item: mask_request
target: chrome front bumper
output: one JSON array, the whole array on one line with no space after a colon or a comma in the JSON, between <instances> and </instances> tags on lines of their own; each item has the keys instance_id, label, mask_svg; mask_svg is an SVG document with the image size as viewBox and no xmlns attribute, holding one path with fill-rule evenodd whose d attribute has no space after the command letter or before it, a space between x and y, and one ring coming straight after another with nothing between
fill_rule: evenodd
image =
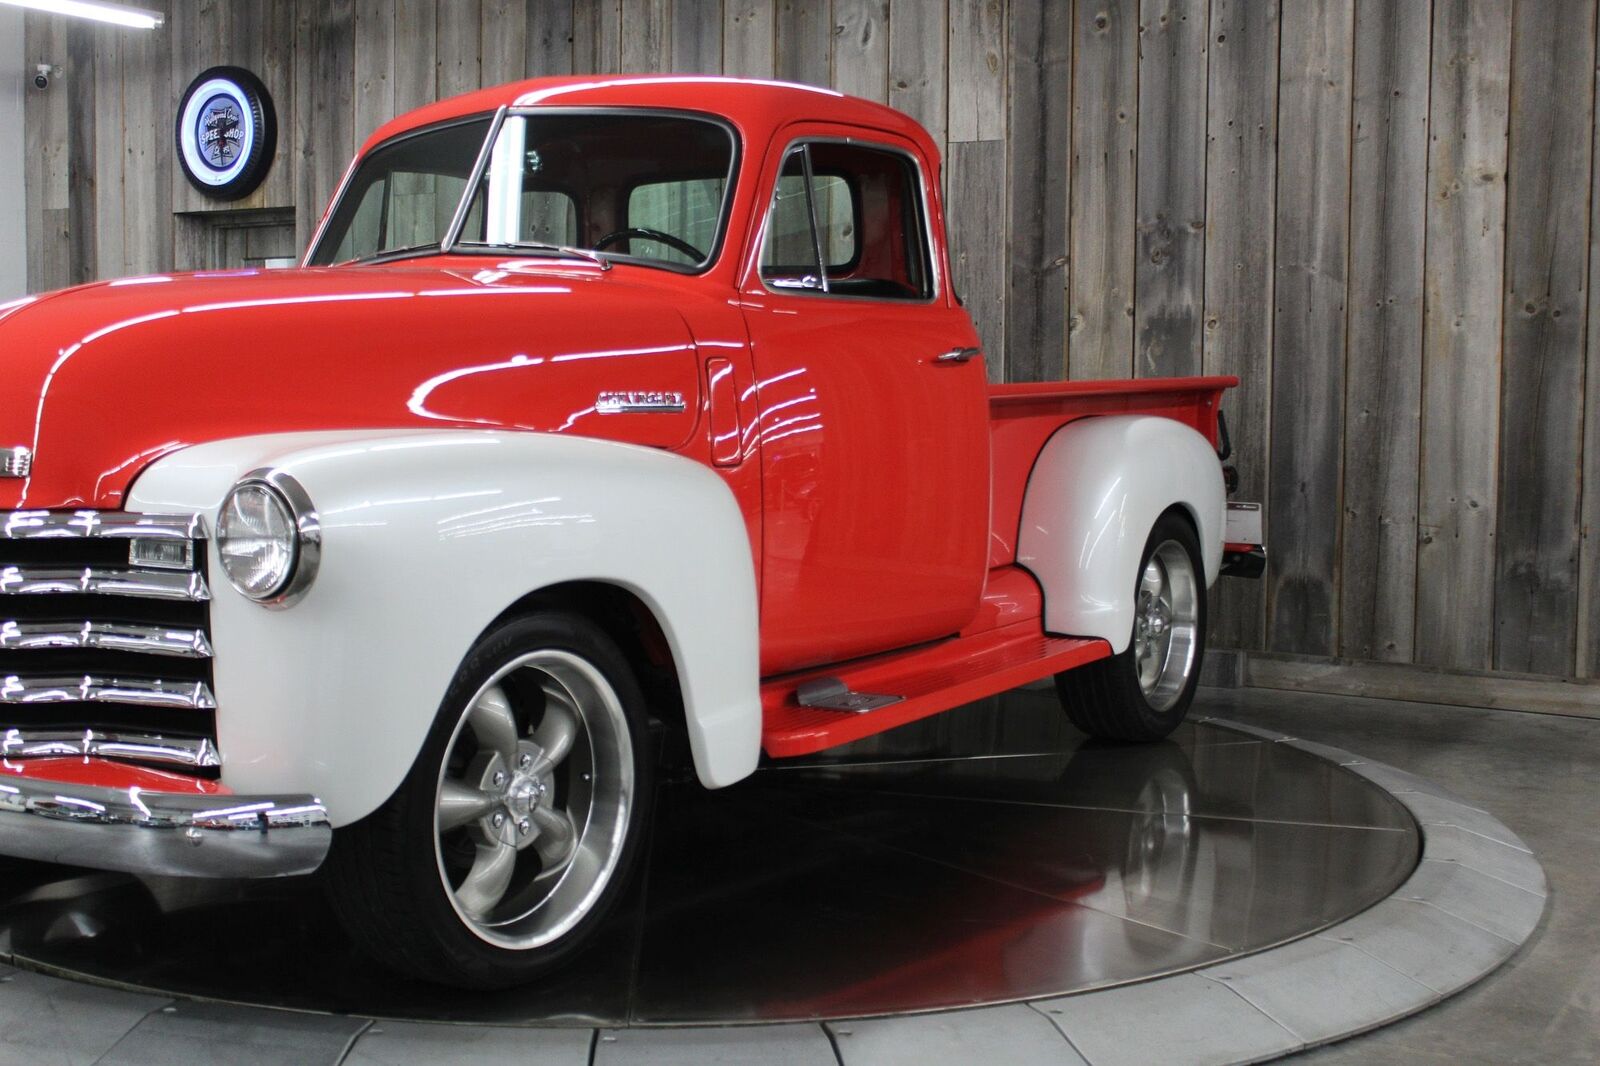
<instances>
[{"instance_id":1,"label":"chrome front bumper","mask_svg":"<svg viewBox=\"0 0 1600 1066\"><path fill-rule=\"evenodd\" d=\"M150 875L242 878L286 876L311 872L322 863L333 837L324 807L314 797L211 795L150 791L136 787L116 788L10 776L0 779L0 854L42 861Z\"/></svg>"}]
</instances>

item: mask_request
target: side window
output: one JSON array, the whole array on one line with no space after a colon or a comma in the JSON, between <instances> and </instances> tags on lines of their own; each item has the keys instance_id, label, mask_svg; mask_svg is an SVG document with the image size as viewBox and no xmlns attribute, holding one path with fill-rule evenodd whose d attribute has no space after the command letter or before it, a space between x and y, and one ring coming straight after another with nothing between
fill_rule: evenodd
<instances>
[{"instance_id":1,"label":"side window","mask_svg":"<svg viewBox=\"0 0 1600 1066\"><path fill-rule=\"evenodd\" d=\"M814 226L806 174L806 156L803 147L790 152L781 171L770 210L760 266L760 275L769 288L822 290L822 272L818 256L818 239Z\"/></svg>"},{"instance_id":2,"label":"side window","mask_svg":"<svg viewBox=\"0 0 1600 1066\"><path fill-rule=\"evenodd\" d=\"M723 178L696 178L687 180L656 182L635 186L629 194L626 226L631 229L648 230L676 239L672 241L635 238L632 243L633 254L692 265L704 260L716 238L726 182ZM700 254L690 255L688 248Z\"/></svg>"},{"instance_id":3,"label":"side window","mask_svg":"<svg viewBox=\"0 0 1600 1066\"><path fill-rule=\"evenodd\" d=\"M917 168L907 156L895 151L845 143L817 142L795 148L786 162L773 203L762 260L762 279L773 288L812 290L825 294L889 299L922 300L932 297L931 265Z\"/></svg>"}]
</instances>

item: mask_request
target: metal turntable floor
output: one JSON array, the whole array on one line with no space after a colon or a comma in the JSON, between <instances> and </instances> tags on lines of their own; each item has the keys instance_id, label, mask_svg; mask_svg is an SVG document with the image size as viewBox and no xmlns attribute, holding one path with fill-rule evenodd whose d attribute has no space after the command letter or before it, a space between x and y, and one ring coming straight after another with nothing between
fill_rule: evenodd
<instances>
[{"instance_id":1,"label":"metal turntable floor","mask_svg":"<svg viewBox=\"0 0 1600 1066\"><path fill-rule=\"evenodd\" d=\"M668 783L660 789L646 873L592 951L574 966L532 987L496 994L458 992L395 977L354 952L323 909L316 878L251 883L145 879L14 862L0 867L0 947L18 965L160 994L373 1018L580 1027L734 1024L879 1016L1040 999L1191 970L1309 935L1382 901L1418 867L1418 823L1393 795L1352 771L1295 747L1208 722L1186 725L1168 742L1143 747L1091 744L1065 724L1051 693L1021 690L801 763L782 763L731 789L709 794L691 782Z\"/></svg>"}]
</instances>

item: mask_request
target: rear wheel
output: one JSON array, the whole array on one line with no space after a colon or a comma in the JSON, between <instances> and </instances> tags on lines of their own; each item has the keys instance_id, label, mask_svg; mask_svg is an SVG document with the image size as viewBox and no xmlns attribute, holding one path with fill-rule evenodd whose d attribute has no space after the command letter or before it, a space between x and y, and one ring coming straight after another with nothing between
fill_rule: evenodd
<instances>
[{"instance_id":1,"label":"rear wheel","mask_svg":"<svg viewBox=\"0 0 1600 1066\"><path fill-rule=\"evenodd\" d=\"M1166 736L1184 719L1198 683L1206 631L1206 590L1198 540L1193 526L1182 512L1168 511L1156 522L1145 547L1135 589L1135 618L1129 646L1123 653L1056 675L1057 690L1066 713L1077 727L1095 737L1129 741L1150 741Z\"/></svg>"},{"instance_id":2,"label":"rear wheel","mask_svg":"<svg viewBox=\"0 0 1600 1066\"><path fill-rule=\"evenodd\" d=\"M485 636L460 667L427 743L400 790L371 817L339 831L328 864L333 905L358 943L382 961L422 979L473 987L502 987L528 980L560 964L588 940L625 888L640 844L652 786L643 698L623 656L602 630L581 617L551 612L511 622Z\"/></svg>"}]
</instances>

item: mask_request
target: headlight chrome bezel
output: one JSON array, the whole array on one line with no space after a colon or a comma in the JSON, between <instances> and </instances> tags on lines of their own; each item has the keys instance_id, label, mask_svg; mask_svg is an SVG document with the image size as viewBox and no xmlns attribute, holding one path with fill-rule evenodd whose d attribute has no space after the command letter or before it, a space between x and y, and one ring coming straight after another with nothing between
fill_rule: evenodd
<instances>
[{"instance_id":1,"label":"headlight chrome bezel","mask_svg":"<svg viewBox=\"0 0 1600 1066\"><path fill-rule=\"evenodd\" d=\"M217 546L219 563L231 586L247 599L270 608L285 608L299 601L308 591L316 576L320 565L322 537L320 517L304 487L291 474L269 467L262 467L251 471L238 480L225 497L217 521ZM291 560L286 574L275 587L265 593L252 593L240 584L228 568L224 551L224 520L235 495L246 489L259 489L270 493L289 515L294 532Z\"/></svg>"}]
</instances>

